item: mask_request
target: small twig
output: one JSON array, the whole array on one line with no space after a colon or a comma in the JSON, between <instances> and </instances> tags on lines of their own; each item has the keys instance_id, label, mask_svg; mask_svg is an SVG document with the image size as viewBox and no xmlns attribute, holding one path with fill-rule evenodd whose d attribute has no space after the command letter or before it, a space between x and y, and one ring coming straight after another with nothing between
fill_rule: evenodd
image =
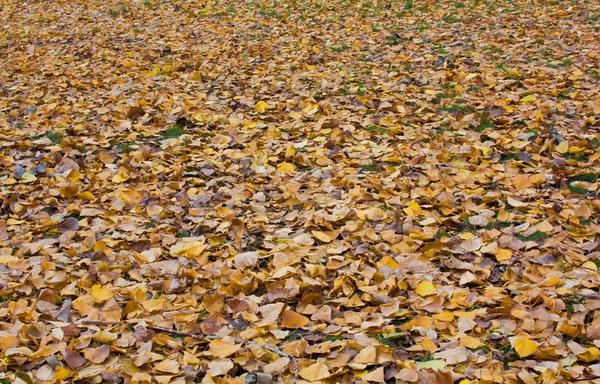
<instances>
[{"instance_id":1,"label":"small twig","mask_svg":"<svg viewBox=\"0 0 600 384\"><path fill-rule=\"evenodd\" d=\"M600 294L574 294L574 296L576 296L581 297L587 299L596 300L600 299Z\"/></svg>"},{"instance_id":2,"label":"small twig","mask_svg":"<svg viewBox=\"0 0 600 384\"><path fill-rule=\"evenodd\" d=\"M293 362L294 370L294 375L293 380L289 383L295 384L299 375L299 366L296 357L282 351L277 348L267 344L259 343L254 341L241 339L242 338L231 337L235 343L240 343L257 346L272 352L281 357L287 357ZM202 340L215 340L222 339L225 337L212 334L208 335L198 334L180 331L158 326L149 325L145 325L146 328L157 331L176 335L189 337ZM91 325L122 325L122 322L116 321L90 320L84 320L80 322L80 324Z\"/></svg>"},{"instance_id":3,"label":"small twig","mask_svg":"<svg viewBox=\"0 0 600 384\"><path fill-rule=\"evenodd\" d=\"M121 325L122 323L123 322L118 321L114 321L94 320L83 320L79 323L81 324L88 325Z\"/></svg>"}]
</instances>

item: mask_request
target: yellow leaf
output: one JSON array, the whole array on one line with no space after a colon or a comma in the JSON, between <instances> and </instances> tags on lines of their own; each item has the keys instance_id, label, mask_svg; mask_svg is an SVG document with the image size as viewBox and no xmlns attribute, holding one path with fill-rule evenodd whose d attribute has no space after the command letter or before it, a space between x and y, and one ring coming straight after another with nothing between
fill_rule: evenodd
<instances>
[{"instance_id":1,"label":"yellow leaf","mask_svg":"<svg viewBox=\"0 0 600 384\"><path fill-rule=\"evenodd\" d=\"M286 149L285 156L286 159L291 157L296 154L296 151L294 147L290 145L290 146Z\"/></svg>"},{"instance_id":2,"label":"yellow leaf","mask_svg":"<svg viewBox=\"0 0 600 384\"><path fill-rule=\"evenodd\" d=\"M84 200L86 200L90 201L95 199L94 195L90 192L89 191L85 191L78 194L78 197Z\"/></svg>"},{"instance_id":3,"label":"yellow leaf","mask_svg":"<svg viewBox=\"0 0 600 384\"><path fill-rule=\"evenodd\" d=\"M230 344L220 339L212 341L209 345L212 354L217 357L223 359L235 354L241 347L241 344Z\"/></svg>"},{"instance_id":4,"label":"yellow leaf","mask_svg":"<svg viewBox=\"0 0 600 384\"><path fill-rule=\"evenodd\" d=\"M531 103L537 100L536 96L534 95L527 95L521 99L522 102Z\"/></svg>"},{"instance_id":5,"label":"yellow leaf","mask_svg":"<svg viewBox=\"0 0 600 384\"><path fill-rule=\"evenodd\" d=\"M92 289L91 294L97 303L98 302L103 302L107 300L112 297L112 293L98 284L97 284L92 287Z\"/></svg>"},{"instance_id":6,"label":"yellow leaf","mask_svg":"<svg viewBox=\"0 0 600 384\"><path fill-rule=\"evenodd\" d=\"M94 245L94 251L102 251L106 253L109 253L108 248L105 241L103 240L98 240Z\"/></svg>"},{"instance_id":7,"label":"yellow leaf","mask_svg":"<svg viewBox=\"0 0 600 384\"><path fill-rule=\"evenodd\" d=\"M529 356L533 354L537 351L537 345L534 341L530 340L528 335L523 335L517 337L514 342L514 348L517 353L520 357L525 357Z\"/></svg>"},{"instance_id":8,"label":"yellow leaf","mask_svg":"<svg viewBox=\"0 0 600 384\"><path fill-rule=\"evenodd\" d=\"M561 281L560 280L558 276L554 275L553 275L549 277L542 282L542 286L549 287L555 286L560 284Z\"/></svg>"},{"instance_id":9,"label":"yellow leaf","mask_svg":"<svg viewBox=\"0 0 600 384\"><path fill-rule=\"evenodd\" d=\"M418 366L424 369L431 369L435 371L440 370L446 367L446 365L445 361L441 360L428 360L430 361L417 362Z\"/></svg>"},{"instance_id":10,"label":"yellow leaf","mask_svg":"<svg viewBox=\"0 0 600 384\"><path fill-rule=\"evenodd\" d=\"M56 371L55 378L55 379L59 380L63 380L71 376L72 372L72 371L66 368L62 367L58 367Z\"/></svg>"},{"instance_id":11,"label":"yellow leaf","mask_svg":"<svg viewBox=\"0 0 600 384\"><path fill-rule=\"evenodd\" d=\"M404 211L407 215L412 216L419 214L422 210L419 204L415 202L411 202L408 206L408 207L404 209Z\"/></svg>"},{"instance_id":12,"label":"yellow leaf","mask_svg":"<svg viewBox=\"0 0 600 384\"><path fill-rule=\"evenodd\" d=\"M500 248L496 254L496 259L499 261L503 261L510 260L513 254L509 249Z\"/></svg>"},{"instance_id":13,"label":"yellow leaf","mask_svg":"<svg viewBox=\"0 0 600 384\"><path fill-rule=\"evenodd\" d=\"M591 261L586 261L588 262L583 263L582 267L593 270L598 271L598 267L595 263Z\"/></svg>"},{"instance_id":14,"label":"yellow leaf","mask_svg":"<svg viewBox=\"0 0 600 384\"><path fill-rule=\"evenodd\" d=\"M445 322L453 321L455 316L453 316L455 315L451 312L446 311L438 314L434 314L432 317L437 320Z\"/></svg>"},{"instance_id":15,"label":"yellow leaf","mask_svg":"<svg viewBox=\"0 0 600 384\"><path fill-rule=\"evenodd\" d=\"M380 260L381 265L390 267L391 268L401 268L401 265L391 257L389 256L385 256Z\"/></svg>"},{"instance_id":16,"label":"yellow leaf","mask_svg":"<svg viewBox=\"0 0 600 384\"><path fill-rule=\"evenodd\" d=\"M600 355L600 349L599 349L595 347L588 347L585 353L580 354L576 355L583 360L587 362L592 362L596 360Z\"/></svg>"},{"instance_id":17,"label":"yellow leaf","mask_svg":"<svg viewBox=\"0 0 600 384\"><path fill-rule=\"evenodd\" d=\"M93 335L93 339L98 342L104 344L110 344L114 342L118 339L119 335L117 333L113 333L106 330L102 330Z\"/></svg>"},{"instance_id":18,"label":"yellow leaf","mask_svg":"<svg viewBox=\"0 0 600 384\"><path fill-rule=\"evenodd\" d=\"M476 349L482 346L483 345L481 341L480 340L470 336L464 336L460 338L460 346L463 346L470 349Z\"/></svg>"},{"instance_id":19,"label":"yellow leaf","mask_svg":"<svg viewBox=\"0 0 600 384\"><path fill-rule=\"evenodd\" d=\"M564 141L558 144L559 145L554 146L554 148L558 153L563 154L567 152L569 147L569 143L566 141Z\"/></svg>"},{"instance_id":20,"label":"yellow leaf","mask_svg":"<svg viewBox=\"0 0 600 384\"><path fill-rule=\"evenodd\" d=\"M330 376L329 369L324 363L316 363L311 365L299 371L299 375L304 379L313 382L322 380Z\"/></svg>"},{"instance_id":21,"label":"yellow leaf","mask_svg":"<svg viewBox=\"0 0 600 384\"><path fill-rule=\"evenodd\" d=\"M361 379L369 373L369 371L365 369L365 370L356 371L355 369L354 373L354 376Z\"/></svg>"},{"instance_id":22,"label":"yellow leaf","mask_svg":"<svg viewBox=\"0 0 600 384\"><path fill-rule=\"evenodd\" d=\"M269 104L263 101L259 101L256 105L255 108L259 113L263 113L269 108Z\"/></svg>"},{"instance_id":23,"label":"yellow leaf","mask_svg":"<svg viewBox=\"0 0 600 384\"><path fill-rule=\"evenodd\" d=\"M194 258L198 256L203 252L206 247L205 243L202 241L194 241L190 242L179 242L170 248L170 254L173 256L181 256L185 257L189 259Z\"/></svg>"},{"instance_id":24,"label":"yellow leaf","mask_svg":"<svg viewBox=\"0 0 600 384\"><path fill-rule=\"evenodd\" d=\"M317 113L319 109L317 104L309 104L301 111L305 112L309 116Z\"/></svg>"},{"instance_id":25,"label":"yellow leaf","mask_svg":"<svg viewBox=\"0 0 600 384\"><path fill-rule=\"evenodd\" d=\"M281 325L282 328L299 328L305 326L309 322L308 318L293 311L289 310L285 310L282 316Z\"/></svg>"},{"instance_id":26,"label":"yellow leaf","mask_svg":"<svg viewBox=\"0 0 600 384\"><path fill-rule=\"evenodd\" d=\"M280 163L277 169L280 172L291 172L295 170L295 166L292 164L287 162L283 162L281 163Z\"/></svg>"},{"instance_id":27,"label":"yellow leaf","mask_svg":"<svg viewBox=\"0 0 600 384\"><path fill-rule=\"evenodd\" d=\"M319 231L311 231L312 235L316 237L319 240L323 242L328 243L332 241L332 240L326 233Z\"/></svg>"},{"instance_id":28,"label":"yellow leaf","mask_svg":"<svg viewBox=\"0 0 600 384\"><path fill-rule=\"evenodd\" d=\"M120 167L115 175L113 176L112 181L116 183L121 183L128 180L130 176L129 170L124 167Z\"/></svg>"},{"instance_id":29,"label":"yellow leaf","mask_svg":"<svg viewBox=\"0 0 600 384\"><path fill-rule=\"evenodd\" d=\"M394 123L394 118L390 116L387 116L380 119L379 123L384 126L389 126Z\"/></svg>"},{"instance_id":30,"label":"yellow leaf","mask_svg":"<svg viewBox=\"0 0 600 384\"><path fill-rule=\"evenodd\" d=\"M501 221L506 222L510 220L510 213L504 210L505 209L500 209L498 213L498 220Z\"/></svg>"},{"instance_id":31,"label":"yellow leaf","mask_svg":"<svg viewBox=\"0 0 600 384\"><path fill-rule=\"evenodd\" d=\"M437 292L432 282L427 280L420 283L419 284L415 290L416 293L421 296L424 297L431 295L438 293Z\"/></svg>"},{"instance_id":32,"label":"yellow leaf","mask_svg":"<svg viewBox=\"0 0 600 384\"><path fill-rule=\"evenodd\" d=\"M440 349L439 348L430 338L426 337L420 342L421 345L431 353L433 353Z\"/></svg>"},{"instance_id":33,"label":"yellow leaf","mask_svg":"<svg viewBox=\"0 0 600 384\"><path fill-rule=\"evenodd\" d=\"M1 255L0 258L0 264L8 264L12 262L15 262L19 260L17 257L9 255Z\"/></svg>"},{"instance_id":34,"label":"yellow leaf","mask_svg":"<svg viewBox=\"0 0 600 384\"><path fill-rule=\"evenodd\" d=\"M25 172L22 176L20 181L18 182L23 183L31 183L36 181L37 179L38 178L34 175L28 172Z\"/></svg>"},{"instance_id":35,"label":"yellow leaf","mask_svg":"<svg viewBox=\"0 0 600 384\"><path fill-rule=\"evenodd\" d=\"M514 78L516 78L520 76L520 72L519 71L515 69L511 69L506 73L507 77Z\"/></svg>"}]
</instances>

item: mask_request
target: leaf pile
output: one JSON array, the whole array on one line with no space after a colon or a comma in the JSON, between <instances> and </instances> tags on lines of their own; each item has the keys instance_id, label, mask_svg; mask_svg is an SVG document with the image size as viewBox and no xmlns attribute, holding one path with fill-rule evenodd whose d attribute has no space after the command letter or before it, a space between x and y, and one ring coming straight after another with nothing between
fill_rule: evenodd
<instances>
[{"instance_id":1,"label":"leaf pile","mask_svg":"<svg viewBox=\"0 0 600 384\"><path fill-rule=\"evenodd\" d=\"M293 381L292 355L299 361L299 382L363 383L556 383L600 379L599 211L600 133L600 3L594 1L482 0L447 1L377 0L203 2L182 0L32 1L0 0L0 383L188 383L243 383L249 372L267 372L281 383ZM150 325L210 336L206 341L152 330Z\"/></svg>"}]
</instances>

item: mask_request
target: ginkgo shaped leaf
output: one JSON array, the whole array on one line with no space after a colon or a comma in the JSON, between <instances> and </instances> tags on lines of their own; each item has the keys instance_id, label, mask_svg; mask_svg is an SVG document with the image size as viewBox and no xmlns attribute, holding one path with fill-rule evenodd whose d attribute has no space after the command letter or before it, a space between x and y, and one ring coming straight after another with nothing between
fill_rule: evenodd
<instances>
[{"instance_id":1,"label":"ginkgo shaped leaf","mask_svg":"<svg viewBox=\"0 0 600 384\"><path fill-rule=\"evenodd\" d=\"M263 101L259 101L256 105L255 108L259 113L263 113L269 108L269 104Z\"/></svg>"},{"instance_id":2,"label":"ginkgo shaped leaf","mask_svg":"<svg viewBox=\"0 0 600 384\"><path fill-rule=\"evenodd\" d=\"M292 164L288 162L283 162L278 165L277 170L281 172L291 172L295 170L295 166Z\"/></svg>"},{"instance_id":3,"label":"ginkgo shaped leaf","mask_svg":"<svg viewBox=\"0 0 600 384\"><path fill-rule=\"evenodd\" d=\"M293 311L289 310L285 310L283 313L281 323L282 328L299 328L305 326L309 322L308 318Z\"/></svg>"},{"instance_id":4,"label":"ginkgo shaped leaf","mask_svg":"<svg viewBox=\"0 0 600 384\"><path fill-rule=\"evenodd\" d=\"M311 381L317 381L322 380L330 376L329 369L325 364L321 363L315 363L303 369L299 372L299 376L306 380Z\"/></svg>"},{"instance_id":5,"label":"ginkgo shaped leaf","mask_svg":"<svg viewBox=\"0 0 600 384\"><path fill-rule=\"evenodd\" d=\"M97 284L92 287L92 289L91 293L97 303L98 302L103 302L112 297L112 293L98 284Z\"/></svg>"},{"instance_id":6,"label":"ginkgo shaped leaf","mask_svg":"<svg viewBox=\"0 0 600 384\"><path fill-rule=\"evenodd\" d=\"M521 335L516 338L514 342L514 348L517 353L520 357L525 357L529 356L533 354L537 351L537 345L534 341L530 340L529 335Z\"/></svg>"},{"instance_id":7,"label":"ginkgo shaped leaf","mask_svg":"<svg viewBox=\"0 0 600 384\"><path fill-rule=\"evenodd\" d=\"M500 248L496 254L496 259L499 261L504 261L509 260L511 259L513 254L509 249L501 248Z\"/></svg>"},{"instance_id":8,"label":"ginkgo shaped leaf","mask_svg":"<svg viewBox=\"0 0 600 384\"><path fill-rule=\"evenodd\" d=\"M314 230L310 232L312 233L312 235L316 237L319 240L323 242L328 243L332 241L331 237L326 234L326 233L319 231Z\"/></svg>"},{"instance_id":9,"label":"ginkgo shaped leaf","mask_svg":"<svg viewBox=\"0 0 600 384\"><path fill-rule=\"evenodd\" d=\"M416 287L415 292L419 295L423 297L424 297L435 294L437 292L432 282L427 280L422 282Z\"/></svg>"},{"instance_id":10,"label":"ginkgo shaped leaf","mask_svg":"<svg viewBox=\"0 0 600 384\"><path fill-rule=\"evenodd\" d=\"M189 242L179 242L172 246L169 253L173 256L182 256L188 258L193 258L199 256L206 248L206 244L202 241L193 241Z\"/></svg>"},{"instance_id":11,"label":"ginkgo shaped leaf","mask_svg":"<svg viewBox=\"0 0 600 384\"><path fill-rule=\"evenodd\" d=\"M210 350L213 355L217 357L222 359L233 355L241 348L241 344L231 344L221 339L213 340L209 345Z\"/></svg>"}]
</instances>

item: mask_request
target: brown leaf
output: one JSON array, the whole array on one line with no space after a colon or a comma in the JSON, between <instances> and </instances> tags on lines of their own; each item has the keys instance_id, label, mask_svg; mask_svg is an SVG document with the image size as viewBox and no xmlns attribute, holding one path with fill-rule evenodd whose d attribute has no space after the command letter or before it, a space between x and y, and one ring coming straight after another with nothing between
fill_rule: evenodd
<instances>
[{"instance_id":1,"label":"brown leaf","mask_svg":"<svg viewBox=\"0 0 600 384\"><path fill-rule=\"evenodd\" d=\"M71 370L75 369L80 367L87 363L87 360L82 357L81 355L74 351L68 348L63 352L63 357L65 361Z\"/></svg>"},{"instance_id":2,"label":"brown leaf","mask_svg":"<svg viewBox=\"0 0 600 384\"><path fill-rule=\"evenodd\" d=\"M103 345L97 348L87 349L84 352L84 357L91 362L96 364L100 364L106 360L110 353L110 345Z\"/></svg>"},{"instance_id":3,"label":"brown leaf","mask_svg":"<svg viewBox=\"0 0 600 384\"><path fill-rule=\"evenodd\" d=\"M79 221L75 218L71 217L66 219L60 224L58 228L63 232L70 231L75 231L79 229Z\"/></svg>"}]
</instances>

